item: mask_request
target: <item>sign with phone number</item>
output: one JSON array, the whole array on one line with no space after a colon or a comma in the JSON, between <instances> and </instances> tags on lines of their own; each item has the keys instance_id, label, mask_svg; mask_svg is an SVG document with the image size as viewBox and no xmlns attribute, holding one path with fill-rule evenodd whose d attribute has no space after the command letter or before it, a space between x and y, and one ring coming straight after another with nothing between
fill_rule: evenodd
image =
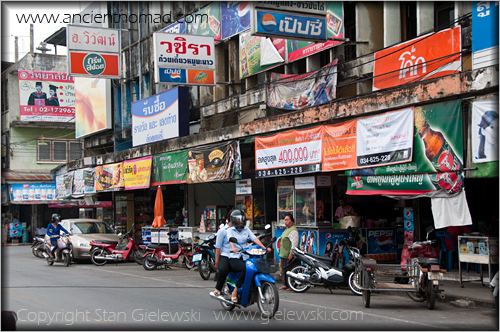
<instances>
[{"instance_id":1,"label":"sign with phone number","mask_svg":"<svg viewBox=\"0 0 500 332\"><path fill-rule=\"evenodd\" d=\"M256 177L259 178L290 175L301 174L305 174L315 172L321 172L321 162L316 164L300 166L295 166L279 168L264 170L260 170L256 171Z\"/></svg>"}]
</instances>

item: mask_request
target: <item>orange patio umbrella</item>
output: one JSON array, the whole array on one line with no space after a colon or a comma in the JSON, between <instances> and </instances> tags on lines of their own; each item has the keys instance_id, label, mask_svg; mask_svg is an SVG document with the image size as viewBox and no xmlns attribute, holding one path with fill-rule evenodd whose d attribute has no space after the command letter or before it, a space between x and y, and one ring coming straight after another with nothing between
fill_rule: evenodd
<instances>
[{"instance_id":1,"label":"orange patio umbrella","mask_svg":"<svg viewBox=\"0 0 500 332\"><path fill-rule=\"evenodd\" d=\"M158 228L162 227L166 223L164 219L164 213L163 198L162 191L160 186L158 186L158 188L155 201L154 214L154 220L152 226L154 228Z\"/></svg>"}]
</instances>

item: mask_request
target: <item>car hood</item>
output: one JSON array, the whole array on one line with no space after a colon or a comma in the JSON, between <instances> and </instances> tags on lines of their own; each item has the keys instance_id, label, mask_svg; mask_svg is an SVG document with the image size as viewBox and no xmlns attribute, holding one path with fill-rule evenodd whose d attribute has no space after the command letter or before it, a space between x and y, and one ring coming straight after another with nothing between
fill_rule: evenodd
<instances>
[{"instance_id":1,"label":"car hood","mask_svg":"<svg viewBox=\"0 0 500 332\"><path fill-rule=\"evenodd\" d=\"M72 241L77 240L90 242L92 240L102 240L115 241L119 241L119 236L115 234L109 234L96 233L92 234L76 234L72 236L71 237Z\"/></svg>"}]
</instances>

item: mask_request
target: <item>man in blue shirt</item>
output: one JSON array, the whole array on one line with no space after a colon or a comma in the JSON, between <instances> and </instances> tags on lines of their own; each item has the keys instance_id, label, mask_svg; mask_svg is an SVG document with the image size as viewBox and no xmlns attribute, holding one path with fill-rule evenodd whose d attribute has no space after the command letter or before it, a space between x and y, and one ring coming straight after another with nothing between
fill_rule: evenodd
<instances>
[{"instance_id":1,"label":"man in blue shirt","mask_svg":"<svg viewBox=\"0 0 500 332\"><path fill-rule=\"evenodd\" d=\"M222 288L225 282L227 275L229 272L229 265L228 261L231 248L230 249L229 240L226 236L227 229L233 226L230 219L230 212L227 213L226 220L226 224L219 229L216 236L215 251L215 267L218 271L217 276L217 282L215 291L211 293L216 296L220 296Z\"/></svg>"},{"instance_id":2,"label":"man in blue shirt","mask_svg":"<svg viewBox=\"0 0 500 332\"><path fill-rule=\"evenodd\" d=\"M72 235L73 234L69 232L59 224L60 220L60 216L57 214L53 214L52 217L52 223L49 224L47 228L47 234L50 238L51 244L54 246L52 250L49 254L51 259L54 259L55 255L55 251L58 249L58 245L57 241L60 236L60 232L61 230L68 234Z\"/></svg>"}]
</instances>

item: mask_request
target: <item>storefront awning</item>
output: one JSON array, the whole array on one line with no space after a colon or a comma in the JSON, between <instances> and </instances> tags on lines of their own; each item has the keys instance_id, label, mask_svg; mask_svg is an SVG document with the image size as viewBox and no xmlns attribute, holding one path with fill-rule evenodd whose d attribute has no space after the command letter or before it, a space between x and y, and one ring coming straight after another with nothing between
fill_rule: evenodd
<instances>
[{"instance_id":1,"label":"storefront awning","mask_svg":"<svg viewBox=\"0 0 500 332\"><path fill-rule=\"evenodd\" d=\"M8 172L2 172L2 182L9 183L29 182L34 181L39 182L44 181L51 182L55 181L50 177L50 173L37 173L17 171L12 171Z\"/></svg>"}]
</instances>

